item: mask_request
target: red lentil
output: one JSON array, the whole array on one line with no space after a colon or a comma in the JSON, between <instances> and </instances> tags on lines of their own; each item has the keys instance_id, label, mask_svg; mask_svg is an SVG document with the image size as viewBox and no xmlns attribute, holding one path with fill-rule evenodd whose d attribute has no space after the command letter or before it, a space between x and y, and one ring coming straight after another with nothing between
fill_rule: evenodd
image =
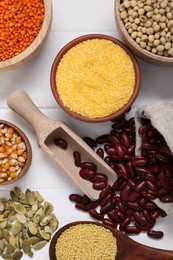
<instances>
[{"instance_id":1,"label":"red lentil","mask_svg":"<svg viewBox=\"0 0 173 260\"><path fill-rule=\"evenodd\" d=\"M40 29L43 22L44 16L44 5L43 0L1 0L0 3L0 61L4 61L13 57L24 51L33 41L37 35Z\"/></svg>"}]
</instances>

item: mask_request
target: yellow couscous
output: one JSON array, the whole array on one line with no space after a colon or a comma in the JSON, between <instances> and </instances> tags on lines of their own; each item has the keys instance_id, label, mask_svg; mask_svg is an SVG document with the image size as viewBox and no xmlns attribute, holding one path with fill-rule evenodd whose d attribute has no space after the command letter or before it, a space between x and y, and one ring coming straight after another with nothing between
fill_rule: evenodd
<instances>
[{"instance_id":1,"label":"yellow couscous","mask_svg":"<svg viewBox=\"0 0 173 260\"><path fill-rule=\"evenodd\" d=\"M84 116L91 118L100 118L111 114L122 108L129 100L134 92L135 82L135 72L132 60L128 54L118 45L109 40L101 39L92 39L81 42L69 50L62 58L57 68L56 75L56 84L58 93L63 104L72 111Z\"/></svg>"},{"instance_id":2,"label":"yellow couscous","mask_svg":"<svg viewBox=\"0 0 173 260\"><path fill-rule=\"evenodd\" d=\"M117 252L117 248L116 239L113 235L112 232L105 228L94 224L79 224L72 226L64 231L57 240L55 249L57 260L111 260L115 260Z\"/></svg>"}]
</instances>

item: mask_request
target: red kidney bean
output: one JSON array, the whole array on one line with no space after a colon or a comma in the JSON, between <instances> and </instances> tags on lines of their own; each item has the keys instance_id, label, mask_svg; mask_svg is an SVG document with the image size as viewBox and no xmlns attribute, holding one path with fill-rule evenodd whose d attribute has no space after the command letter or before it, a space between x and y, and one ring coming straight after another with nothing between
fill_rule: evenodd
<instances>
[{"instance_id":1,"label":"red kidney bean","mask_svg":"<svg viewBox=\"0 0 173 260\"><path fill-rule=\"evenodd\" d=\"M118 167L116 163L111 162L109 166L116 172L117 170L118 172Z\"/></svg>"},{"instance_id":2,"label":"red kidney bean","mask_svg":"<svg viewBox=\"0 0 173 260\"><path fill-rule=\"evenodd\" d=\"M104 159L105 162L109 165L110 165L111 159L111 157L110 156L106 156Z\"/></svg>"},{"instance_id":3,"label":"red kidney bean","mask_svg":"<svg viewBox=\"0 0 173 260\"><path fill-rule=\"evenodd\" d=\"M101 214L105 214L109 211L113 209L113 206L111 202L110 202L105 205L106 206L101 207L100 212Z\"/></svg>"},{"instance_id":4,"label":"red kidney bean","mask_svg":"<svg viewBox=\"0 0 173 260\"><path fill-rule=\"evenodd\" d=\"M130 187L134 189L136 187L136 183L133 178L130 177L128 180L128 183Z\"/></svg>"},{"instance_id":5,"label":"red kidney bean","mask_svg":"<svg viewBox=\"0 0 173 260\"><path fill-rule=\"evenodd\" d=\"M157 177L155 175L151 174L145 174L144 176L146 180L148 180L152 182L157 182Z\"/></svg>"},{"instance_id":6,"label":"red kidney bean","mask_svg":"<svg viewBox=\"0 0 173 260\"><path fill-rule=\"evenodd\" d=\"M158 176L160 182L163 187L164 188L168 188L169 184L169 181L163 172L164 171L161 171Z\"/></svg>"},{"instance_id":7,"label":"red kidney bean","mask_svg":"<svg viewBox=\"0 0 173 260\"><path fill-rule=\"evenodd\" d=\"M157 196L158 194L158 190L154 191L150 189L147 190L149 194Z\"/></svg>"},{"instance_id":8,"label":"red kidney bean","mask_svg":"<svg viewBox=\"0 0 173 260\"><path fill-rule=\"evenodd\" d=\"M127 225L129 225L131 221L131 217L126 218L124 221L123 220L120 224L120 228L119 226L120 231L124 231L126 229Z\"/></svg>"},{"instance_id":9,"label":"red kidney bean","mask_svg":"<svg viewBox=\"0 0 173 260\"><path fill-rule=\"evenodd\" d=\"M163 212L159 209L157 209L153 211L150 213L150 215L153 219L157 219L162 213Z\"/></svg>"},{"instance_id":10,"label":"red kidney bean","mask_svg":"<svg viewBox=\"0 0 173 260\"><path fill-rule=\"evenodd\" d=\"M147 220L149 222L153 222L153 219L148 211L149 210L143 209L143 214Z\"/></svg>"},{"instance_id":11,"label":"red kidney bean","mask_svg":"<svg viewBox=\"0 0 173 260\"><path fill-rule=\"evenodd\" d=\"M164 174L167 178L169 178L173 177L173 171L171 167L170 163L163 163L162 166L162 170Z\"/></svg>"},{"instance_id":12,"label":"red kidney bean","mask_svg":"<svg viewBox=\"0 0 173 260\"><path fill-rule=\"evenodd\" d=\"M142 209L142 207L136 202L132 202L128 201L127 203L127 207L128 206L134 210L139 211L143 210Z\"/></svg>"},{"instance_id":13,"label":"red kidney bean","mask_svg":"<svg viewBox=\"0 0 173 260\"><path fill-rule=\"evenodd\" d=\"M124 157L126 153L125 149L123 145L119 143L116 143L115 148L119 158L121 159L124 158Z\"/></svg>"},{"instance_id":14,"label":"red kidney bean","mask_svg":"<svg viewBox=\"0 0 173 260\"><path fill-rule=\"evenodd\" d=\"M95 209L98 205L99 207L100 202L99 198L98 200L92 201L89 202L88 207L90 209Z\"/></svg>"},{"instance_id":15,"label":"red kidney bean","mask_svg":"<svg viewBox=\"0 0 173 260\"><path fill-rule=\"evenodd\" d=\"M135 169L138 173L143 174L152 174L152 172L150 168L140 167L135 167Z\"/></svg>"},{"instance_id":16,"label":"red kidney bean","mask_svg":"<svg viewBox=\"0 0 173 260\"><path fill-rule=\"evenodd\" d=\"M94 182L107 182L108 177L104 174L100 173L95 173L95 175L93 179L91 180Z\"/></svg>"},{"instance_id":17,"label":"red kidney bean","mask_svg":"<svg viewBox=\"0 0 173 260\"><path fill-rule=\"evenodd\" d=\"M121 190L126 186L127 182L125 181L121 181L123 182L120 182L118 186L118 190Z\"/></svg>"},{"instance_id":18,"label":"red kidney bean","mask_svg":"<svg viewBox=\"0 0 173 260\"><path fill-rule=\"evenodd\" d=\"M142 231L147 231L151 229L155 224L155 221L153 220L154 221L140 227Z\"/></svg>"},{"instance_id":19,"label":"red kidney bean","mask_svg":"<svg viewBox=\"0 0 173 260\"><path fill-rule=\"evenodd\" d=\"M109 185L107 185L101 192L99 195L99 199L101 200L102 199L106 196L107 196L107 194L111 192L111 186Z\"/></svg>"},{"instance_id":20,"label":"red kidney bean","mask_svg":"<svg viewBox=\"0 0 173 260\"><path fill-rule=\"evenodd\" d=\"M163 195L165 196L161 196L160 199L162 202L173 202L173 195Z\"/></svg>"},{"instance_id":21,"label":"red kidney bean","mask_svg":"<svg viewBox=\"0 0 173 260\"><path fill-rule=\"evenodd\" d=\"M129 148L131 144L132 141L129 136L126 132L121 132L120 135L121 141L123 145L127 148Z\"/></svg>"},{"instance_id":22,"label":"red kidney bean","mask_svg":"<svg viewBox=\"0 0 173 260\"><path fill-rule=\"evenodd\" d=\"M134 154L135 150L135 144L132 144L128 147L127 152L129 154Z\"/></svg>"},{"instance_id":23,"label":"red kidney bean","mask_svg":"<svg viewBox=\"0 0 173 260\"><path fill-rule=\"evenodd\" d=\"M80 167L83 169L89 169L95 171L97 170L97 166L95 164L88 162L85 162L81 163Z\"/></svg>"},{"instance_id":24,"label":"red kidney bean","mask_svg":"<svg viewBox=\"0 0 173 260\"><path fill-rule=\"evenodd\" d=\"M76 167L79 167L81 163L81 157L79 152L78 151L74 151L73 154L74 159L74 163Z\"/></svg>"},{"instance_id":25,"label":"red kidney bean","mask_svg":"<svg viewBox=\"0 0 173 260\"><path fill-rule=\"evenodd\" d=\"M144 181L139 181L136 183L135 190L136 192L140 193L145 187L146 182Z\"/></svg>"},{"instance_id":26,"label":"red kidney bean","mask_svg":"<svg viewBox=\"0 0 173 260\"><path fill-rule=\"evenodd\" d=\"M127 184L123 189L120 194L121 199L126 202L129 200L129 197L131 193L131 189L130 185Z\"/></svg>"},{"instance_id":27,"label":"red kidney bean","mask_svg":"<svg viewBox=\"0 0 173 260\"><path fill-rule=\"evenodd\" d=\"M122 120L117 122L112 125L112 128L116 130L120 128L125 125L125 123L128 121L126 119L122 119Z\"/></svg>"},{"instance_id":28,"label":"red kidney bean","mask_svg":"<svg viewBox=\"0 0 173 260\"><path fill-rule=\"evenodd\" d=\"M104 224L111 227L116 228L117 228L117 224L116 223L111 221L110 219L106 218L105 218L102 220L103 224Z\"/></svg>"},{"instance_id":29,"label":"red kidney bean","mask_svg":"<svg viewBox=\"0 0 173 260\"><path fill-rule=\"evenodd\" d=\"M108 138L108 140L114 144L120 143L120 141L118 137L113 135L109 135Z\"/></svg>"},{"instance_id":30,"label":"red kidney bean","mask_svg":"<svg viewBox=\"0 0 173 260\"><path fill-rule=\"evenodd\" d=\"M144 204L144 208L149 210L153 210L157 209L157 205L155 203L151 202L148 202Z\"/></svg>"},{"instance_id":31,"label":"red kidney bean","mask_svg":"<svg viewBox=\"0 0 173 260\"><path fill-rule=\"evenodd\" d=\"M143 148L147 150L154 150L158 149L160 145L158 144L152 144L145 142L143 142L142 145Z\"/></svg>"},{"instance_id":32,"label":"red kidney bean","mask_svg":"<svg viewBox=\"0 0 173 260\"><path fill-rule=\"evenodd\" d=\"M144 189L141 191L141 195L145 198L152 200L156 198L157 197L149 193L148 192L146 189Z\"/></svg>"},{"instance_id":33,"label":"red kidney bean","mask_svg":"<svg viewBox=\"0 0 173 260\"><path fill-rule=\"evenodd\" d=\"M117 136L115 137L120 138L118 131L114 130L111 130L110 133L111 136Z\"/></svg>"},{"instance_id":34,"label":"red kidney bean","mask_svg":"<svg viewBox=\"0 0 173 260\"><path fill-rule=\"evenodd\" d=\"M170 156L166 155L167 154L159 153L158 152L154 155L155 157L155 158L162 162L169 162L170 160Z\"/></svg>"},{"instance_id":35,"label":"red kidney bean","mask_svg":"<svg viewBox=\"0 0 173 260\"><path fill-rule=\"evenodd\" d=\"M145 181L147 182L145 182L149 189L153 191L156 191L157 189L157 188L156 184L148 180Z\"/></svg>"},{"instance_id":36,"label":"red kidney bean","mask_svg":"<svg viewBox=\"0 0 173 260\"><path fill-rule=\"evenodd\" d=\"M94 209L89 209L89 214L94 218L98 220L102 220L103 219L103 215L100 213L99 213Z\"/></svg>"},{"instance_id":37,"label":"red kidney bean","mask_svg":"<svg viewBox=\"0 0 173 260\"><path fill-rule=\"evenodd\" d=\"M127 209L125 212L126 215L129 216L133 216L134 210L132 209Z\"/></svg>"},{"instance_id":38,"label":"red kidney bean","mask_svg":"<svg viewBox=\"0 0 173 260\"><path fill-rule=\"evenodd\" d=\"M116 192L118 189L118 181L116 180L113 184L111 188L112 193Z\"/></svg>"},{"instance_id":39,"label":"red kidney bean","mask_svg":"<svg viewBox=\"0 0 173 260\"><path fill-rule=\"evenodd\" d=\"M147 199L142 197L139 202L139 205L143 208L147 201Z\"/></svg>"},{"instance_id":40,"label":"red kidney bean","mask_svg":"<svg viewBox=\"0 0 173 260\"><path fill-rule=\"evenodd\" d=\"M130 172L130 176L133 178L137 177L136 176L136 173L133 166L132 165L132 164L129 160L127 163L127 166Z\"/></svg>"},{"instance_id":41,"label":"red kidney bean","mask_svg":"<svg viewBox=\"0 0 173 260\"><path fill-rule=\"evenodd\" d=\"M124 213L126 210L126 208L122 201L120 197L117 197L116 200L118 206L120 210L120 211Z\"/></svg>"},{"instance_id":42,"label":"red kidney bean","mask_svg":"<svg viewBox=\"0 0 173 260\"><path fill-rule=\"evenodd\" d=\"M107 186L107 182L99 182L97 181L92 183L94 184L92 185L93 189L98 190L102 190Z\"/></svg>"},{"instance_id":43,"label":"red kidney bean","mask_svg":"<svg viewBox=\"0 0 173 260\"><path fill-rule=\"evenodd\" d=\"M134 192L131 193L129 197L129 201L132 202L136 201L140 196L140 193L138 193L134 191Z\"/></svg>"},{"instance_id":44,"label":"red kidney bean","mask_svg":"<svg viewBox=\"0 0 173 260\"><path fill-rule=\"evenodd\" d=\"M153 238L157 238L158 239L162 238L164 234L163 233L162 231L149 230L147 233L147 235Z\"/></svg>"},{"instance_id":45,"label":"red kidney bean","mask_svg":"<svg viewBox=\"0 0 173 260\"><path fill-rule=\"evenodd\" d=\"M111 200L112 206L113 204L115 208L116 204L116 196L117 195L113 194L112 193Z\"/></svg>"},{"instance_id":46,"label":"red kidney bean","mask_svg":"<svg viewBox=\"0 0 173 260\"><path fill-rule=\"evenodd\" d=\"M142 212L137 212L136 210L133 215L134 219L141 225L145 225L149 222L147 220L144 216Z\"/></svg>"},{"instance_id":47,"label":"red kidney bean","mask_svg":"<svg viewBox=\"0 0 173 260\"><path fill-rule=\"evenodd\" d=\"M111 145L105 145L104 150L105 148L106 153L111 156L114 155L118 154L117 153L115 148L110 146Z\"/></svg>"},{"instance_id":48,"label":"red kidney bean","mask_svg":"<svg viewBox=\"0 0 173 260\"><path fill-rule=\"evenodd\" d=\"M127 216L125 215L127 214L122 213L120 209L119 208L115 208L114 210L117 215L121 220L121 221L125 220Z\"/></svg>"},{"instance_id":49,"label":"red kidney bean","mask_svg":"<svg viewBox=\"0 0 173 260\"><path fill-rule=\"evenodd\" d=\"M121 218L112 210L107 213L109 218L115 223L118 223L122 222Z\"/></svg>"},{"instance_id":50,"label":"red kidney bean","mask_svg":"<svg viewBox=\"0 0 173 260\"><path fill-rule=\"evenodd\" d=\"M70 194L69 196L69 200L73 202L81 204L82 202L82 197L80 195L76 194Z\"/></svg>"},{"instance_id":51,"label":"red kidney bean","mask_svg":"<svg viewBox=\"0 0 173 260\"><path fill-rule=\"evenodd\" d=\"M141 231L142 230L138 227L134 226L127 226L125 230L125 233L129 235L139 234Z\"/></svg>"},{"instance_id":52,"label":"red kidney bean","mask_svg":"<svg viewBox=\"0 0 173 260\"><path fill-rule=\"evenodd\" d=\"M152 144L158 144L162 143L164 139L160 136L157 136L150 138L149 142Z\"/></svg>"},{"instance_id":53,"label":"red kidney bean","mask_svg":"<svg viewBox=\"0 0 173 260\"><path fill-rule=\"evenodd\" d=\"M148 165L148 159L145 157L139 156L137 156L131 159L133 160L131 161L133 166L144 166Z\"/></svg>"},{"instance_id":54,"label":"red kidney bean","mask_svg":"<svg viewBox=\"0 0 173 260\"><path fill-rule=\"evenodd\" d=\"M162 153L172 157L173 155L169 147L168 146L164 146L164 145L158 148L160 149L158 151Z\"/></svg>"},{"instance_id":55,"label":"red kidney bean","mask_svg":"<svg viewBox=\"0 0 173 260\"><path fill-rule=\"evenodd\" d=\"M108 193L101 201L100 199L100 206L102 207L106 205L111 198L112 197L112 193Z\"/></svg>"},{"instance_id":56,"label":"red kidney bean","mask_svg":"<svg viewBox=\"0 0 173 260\"><path fill-rule=\"evenodd\" d=\"M151 138L156 136L157 134L158 136L158 131L155 129L150 129L148 132L148 137L150 137Z\"/></svg>"},{"instance_id":57,"label":"red kidney bean","mask_svg":"<svg viewBox=\"0 0 173 260\"><path fill-rule=\"evenodd\" d=\"M129 133L127 134L135 134L135 128L132 126L122 126L121 130L122 128L123 132Z\"/></svg>"},{"instance_id":58,"label":"red kidney bean","mask_svg":"<svg viewBox=\"0 0 173 260\"><path fill-rule=\"evenodd\" d=\"M82 198L82 204L84 205L88 205L89 204L91 200L90 199L87 195L84 194Z\"/></svg>"},{"instance_id":59,"label":"red kidney bean","mask_svg":"<svg viewBox=\"0 0 173 260\"><path fill-rule=\"evenodd\" d=\"M159 166L157 165L152 165L151 170L153 171L151 172L155 174L156 172L157 174L159 170Z\"/></svg>"},{"instance_id":60,"label":"red kidney bean","mask_svg":"<svg viewBox=\"0 0 173 260\"><path fill-rule=\"evenodd\" d=\"M96 152L99 156L99 157L103 159L104 157L104 152L102 148L98 148L96 151Z\"/></svg>"},{"instance_id":61,"label":"red kidney bean","mask_svg":"<svg viewBox=\"0 0 173 260\"><path fill-rule=\"evenodd\" d=\"M97 144L101 144L108 143L108 136L110 136L106 134L101 136L100 136L96 138L96 142Z\"/></svg>"},{"instance_id":62,"label":"red kidney bean","mask_svg":"<svg viewBox=\"0 0 173 260\"><path fill-rule=\"evenodd\" d=\"M54 144L60 148L66 150L68 146L67 142L63 139L59 138L55 138L54 140Z\"/></svg>"},{"instance_id":63,"label":"red kidney bean","mask_svg":"<svg viewBox=\"0 0 173 260\"><path fill-rule=\"evenodd\" d=\"M159 189L158 193L159 197L162 197L163 195L170 194L172 189L172 187L170 186L167 188L163 188Z\"/></svg>"},{"instance_id":64,"label":"red kidney bean","mask_svg":"<svg viewBox=\"0 0 173 260\"><path fill-rule=\"evenodd\" d=\"M87 205L85 205L77 203L76 205L75 203L75 206L76 208L81 210L84 211L88 212L89 211L89 207L88 209Z\"/></svg>"},{"instance_id":65,"label":"red kidney bean","mask_svg":"<svg viewBox=\"0 0 173 260\"><path fill-rule=\"evenodd\" d=\"M87 169L82 169L79 171L79 175L82 176L80 177L86 180L91 180L94 176L95 174L93 170Z\"/></svg>"},{"instance_id":66,"label":"red kidney bean","mask_svg":"<svg viewBox=\"0 0 173 260\"><path fill-rule=\"evenodd\" d=\"M151 129L151 124L143 124L145 125L140 126L138 130L138 132L139 134L143 134L147 132Z\"/></svg>"},{"instance_id":67,"label":"red kidney bean","mask_svg":"<svg viewBox=\"0 0 173 260\"><path fill-rule=\"evenodd\" d=\"M97 145L96 141L89 137L84 137L83 140L92 148L97 146Z\"/></svg>"},{"instance_id":68,"label":"red kidney bean","mask_svg":"<svg viewBox=\"0 0 173 260\"><path fill-rule=\"evenodd\" d=\"M119 169L122 173L123 178L128 179L130 177L130 173L127 166L124 162L120 162L119 165L118 163Z\"/></svg>"}]
</instances>

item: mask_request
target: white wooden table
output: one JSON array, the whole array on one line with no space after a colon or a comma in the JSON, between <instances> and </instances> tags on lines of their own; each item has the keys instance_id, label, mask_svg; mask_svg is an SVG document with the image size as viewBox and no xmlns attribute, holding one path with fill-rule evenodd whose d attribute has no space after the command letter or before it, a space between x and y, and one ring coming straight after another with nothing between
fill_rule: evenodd
<instances>
[{"instance_id":1,"label":"white wooden table","mask_svg":"<svg viewBox=\"0 0 173 260\"><path fill-rule=\"evenodd\" d=\"M92 33L102 33L121 39L117 31L114 19L114 0L53 0L53 19L51 31L45 44L39 53L33 60L14 70L6 71L0 71L0 118L12 122L21 128L27 135L31 143L33 151L33 158L31 166L26 176L17 183L20 188L25 191L28 187L32 190L39 190L43 197L54 205L55 212L59 221L59 228L70 222L80 220L91 220L88 214L76 210L73 205L68 199L69 193L80 192L76 186L71 181L52 161L47 158L43 151L38 148L35 134L29 125L21 118L8 108L6 101L10 94L18 89L22 89L26 91L41 110L44 113L51 118L68 122L72 129L82 136L89 135L94 138L102 133L107 133L110 128L110 123L93 124L81 122L72 118L63 112L58 106L54 99L51 91L49 82L51 65L57 53L66 43L75 38L82 35ZM168 68L158 67L139 60L140 68L141 66L142 81L140 93L133 107L135 112L136 107L145 105L160 99L168 99L173 97L173 68ZM166 249L173 249L172 243L173 233L173 217L169 216L158 220L155 229L164 231L164 238L158 241L147 237L146 232L137 236L133 236L134 240L150 246ZM49 259L49 244L43 249L34 253L33 259L40 260L45 260ZM15 185L0 188L0 197L4 196L8 198L9 192ZM21 259L30 259L26 255Z\"/></svg>"}]
</instances>

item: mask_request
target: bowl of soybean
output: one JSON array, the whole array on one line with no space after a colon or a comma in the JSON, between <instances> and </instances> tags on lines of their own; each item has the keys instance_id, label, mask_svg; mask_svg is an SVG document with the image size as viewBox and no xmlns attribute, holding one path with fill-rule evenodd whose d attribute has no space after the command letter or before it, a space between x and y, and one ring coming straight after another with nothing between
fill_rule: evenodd
<instances>
[{"instance_id":1,"label":"bowl of soybean","mask_svg":"<svg viewBox=\"0 0 173 260\"><path fill-rule=\"evenodd\" d=\"M154 2L150 0L141 1L131 0L132 1L126 0L116 0L114 5L115 19L117 27L121 37L127 46L139 57L145 61L155 65L162 66L173 66L173 15L172 13L173 3L169 1L156 1Z\"/></svg>"},{"instance_id":2,"label":"bowl of soybean","mask_svg":"<svg viewBox=\"0 0 173 260\"><path fill-rule=\"evenodd\" d=\"M2 15L2 23L0 39L0 70L14 68L32 59L38 52L40 48L46 40L51 25L52 17L52 0L34 0L30 1L26 0L18 1L7 0L9 1L2 0L0 3L0 12Z\"/></svg>"},{"instance_id":3,"label":"bowl of soybean","mask_svg":"<svg viewBox=\"0 0 173 260\"><path fill-rule=\"evenodd\" d=\"M108 35L98 34L89 34L74 39L62 48L56 56L52 65L50 78L51 88L54 97L59 106L69 115L81 121L97 123L111 120L120 116L126 112L131 106L137 97L139 91L141 78L139 65L135 57L129 49L121 42L117 39Z\"/></svg>"}]
</instances>

